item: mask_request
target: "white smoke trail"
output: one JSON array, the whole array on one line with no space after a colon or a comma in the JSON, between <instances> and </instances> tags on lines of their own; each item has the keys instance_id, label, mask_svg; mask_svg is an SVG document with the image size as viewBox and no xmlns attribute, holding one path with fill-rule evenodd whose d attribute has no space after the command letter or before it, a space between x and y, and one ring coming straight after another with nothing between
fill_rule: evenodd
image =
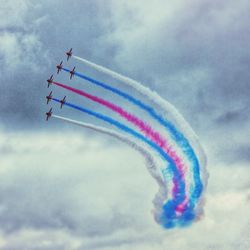
<instances>
[{"instance_id":1,"label":"white smoke trail","mask_svg":"<svg viewBox=\"0 0 250 250\"><path fill-rule=\"evenodd\" d=\"M157 182L159 186L159 190L154 199L153 202L155 208L154 211L154 218L158 218L161 213L163 203L167 198L167 186L165 182L159 174L159 168L154 160L154 159L151 153L133 140L131 137L127 136L115 131L104 127L98 126L91 124L78 121L64 117L52 114L51 116L57 119L73 124L86 128L111 136L125 143L134 149L141 154L144 158L145 159L147 168L151 175Z\"/></svg>"},{"instance_id":2,"label":"white smoke trail","mask_svg":"<svg viewBox=\"0 0 250 250\"><path fill-rule=\"evenodd\" d=\"M204 151L199 141L197 136L193 130L183 117L177 110L174 106L164 99L157 93L149 88L134 80L123 75L113 71L103 66L94 63L90 61L74 55L72 57L82 62L86 65L95 69L100 72L104 73L132 87L140 93L147 97L163 111L168 113L171 117L176 125L178 126L185 136L189 141L198 156L199 161L202 168L202 174L203 182L206 186L207 180L207 173L205 168L206 164L206 156Z\"/></svg>"}]
</instances>

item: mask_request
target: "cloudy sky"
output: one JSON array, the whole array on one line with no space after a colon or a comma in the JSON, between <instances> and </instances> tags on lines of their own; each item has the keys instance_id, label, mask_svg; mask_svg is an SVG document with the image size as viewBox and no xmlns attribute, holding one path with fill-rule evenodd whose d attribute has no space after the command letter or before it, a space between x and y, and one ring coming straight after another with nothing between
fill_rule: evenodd
<instances>
[{"instance_id":1,"label":"cloudy sky","mask_svg":"<svg viewBox=\"0 0 250 250\"><path fill-rule=\"evenodd\" d=\"M7 250L93 250L129 249L133 250L190 249L216 250L221 249L249 249L250 245L250 142L250 70L250 4L248 0L221 0L215 1L203 0L135 1L117 0L72 1L46 0L40 2L25 0L0 1L0 184L0 249ZM207 155L208 161L207 168L210 176L206 193L205 216L189 228L165 231L156 224L151 213L153 197L157 191L157 185L146 170L144 159L136 152L113 139L51 119L48 124L44 119L44 112L48 110L44 97L48 92L45 81L55 70L55 65L64 58L64 52L72 46L75 54L101 64L139 81L157 92L177 107L198 135ZM61 111L54 106L55 113L101 125L98 121L65 109ZM66 66L76 66L78 70L106 81L106 78L72 59ZM64 96L64 91L53 88L53 92L59 97ZM66 83L68 75L63 73L56 78ZM95 93L103 93L99 90L85 85L86 89ZM84 100L84 105L96 109L95 105ZM106 98L112 97L106 92Z\"/></svg>"}]
</instances>

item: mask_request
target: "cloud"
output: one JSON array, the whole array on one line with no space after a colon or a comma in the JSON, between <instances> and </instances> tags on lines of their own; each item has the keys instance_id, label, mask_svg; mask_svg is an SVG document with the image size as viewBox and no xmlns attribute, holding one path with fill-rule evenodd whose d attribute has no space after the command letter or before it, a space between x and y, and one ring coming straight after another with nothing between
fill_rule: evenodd
<instances>
[{"instance_id":1,"label":"cloud","mask_svg":"<svg viewBox=\"0 0 250 250\"><path fill-rule=\"evenodd\" d=\"M31 9L37 10L37 4L32 3L28 0L16 0L16 1L1 3L1 13L2 19L0 23L0 35L1 39L0 54L2 58L1 65L1 69L2 73L6 74L14 71L18 71L18 68L25 69L29 68L29 72L38 72L38 66L36 65L36 61L39 57L44 59L42 60L46 60L46 51L41 44L40 39L38 34L39 24L40 17L32 17ZM32 22L29 22L31 18Z\"/></svg>"},{"instance_id":2,"label":"cloud","mask_svg":"<svg viewBox=\"0 0 250 250\"><path fill-rule=\"evenodd\" d=\"M45 1L38 3L23 0L4 4L2 8L3 20L1 24L1 64L3 72L0 112L6 114L4 120L5 124L26 127L31 123L37 126L41 120L41 111L47 110L41 97L47 95L47 90L44 85L47 77L55 71L54 65L61 60L64 52L68 48L73 47L75 54L91 59L128 75L159 92L165 98L178 107L198 133L205 133L209 126L216 126L218 116L222 117L231 112L235 107L239 107L239 112L249 113L249 95L247 85L249 77L248 65L249 57L247 52L249 36L247 30L249 4L246 0L237 1L222 1L216 4L209 1L198 2L194 1L187 3L180 1L146 3L138 0L130 3L126 1L109 1L104 5L102 1L94 1L90 3L77 1L70 5L56 1ZM95 77L101 76L77 63L77 68ZM63 74L57 78L65 82L69 79ZM29 115L31 101L33 106L33 115ZM76 62L71 60L67 66L72 67ZM190 118L195 111L195 119ZM11 18L6 18L11 11ZM249 122L248 116L244 122ZM227 122L222 124L227 127ZM24 103L21 107L18 103ZM105 93L109 99L109 94Z\"/></svg>"},{"instance_id":3,"label":"cloud","mask_svg":"<svg viewBox=\"0 0 250 250\"><path fill-rule=\"evenodd\" d=\"M180 1L172 2L142 3L142 1L136 1L132 3L127 3L120 1L111 6L112 15L110 19L112 30L106 33L106 41L111 44L119 44L119 49L115 55L115 63L119 65L122 72L126 73L161 93L161 95L175 104L188 119L195 112L199 127L210 120L215 118L216 112L227 113L236 106L243 105L249 108L249 89L247 85L249 77L249 72L246 68L249 57L246 41L250 39L247 30L249 4L245 0L236 2L228 1L222 1L214 3L210 1L196 1L186 2ZM191 124L196 125L194 121L190 119ZM203 107L207 108L205 113Z\"/></svg>"},{"instance_id":4,"label":"cloud","mask_svg":"<svg viewBox=\"0 0 250 250\"><path fill-rule=\"evenodd\" d=\"M1 19L0 28L13 27L13 26L17 27L21 27L25 25L24 20L26 17L29 6L29 2L31 1L21 0L13 0L15 1L7 2L2 1L1 3L1 7L0 12L1 16L8 16L8 18L5 18Z\"/></svg>"},{"instance_id":5,"label":"cloud","mask_svg":"<svg viewBox=\"0 0 250 250\"><path fill-rule=\"evenodd\" d=\"M157 1L153 3L139 0L133 1L94 1L88 2L76 1L69 3L59 1L36 3L26 0L14 1L1 3L0 40L0 64L1 68L0 103L1 125L4 132L0 131L0 219L1 227L0 248L6 250L21 249L129 249L133 250L162 249L249 249L249 144L247 136L249 129L249 38L248 26L249 20L249 4L248 0L215 2L207 1ZM157 190L156 184L146 171L143 161L136 153L112 140L107 141L76 128L73 133L72 127L65 125L62 132L59 123L50 123L45 127L44 112L47 108L43 99L47 93L46 78L55 71L54 65L62 59L64 51L72 46L75 53L128 75L157 91L178 108L200 137L208 156L210 178L208 185L205 217L191 227L182 230L164 231L154 222L150 212L152 199ZM121 85L72 60L66 66L76 65L77 69L99 79L104 79L121 88ZM68 98L92 108L101 108L68 94ZM108 100L110 95L85 84L84 88L96 94L104 94ZM80 119L78 114L64 109L63 114ZM58 80L67 83L67 74L56 75ZM65 92L52 88L55 96L64 96ZM125 106L134 112L134 106ZM76 86L84 87L75 81Z\"/></svg>"},{"instance_id":6,"label":"cloud","mask_svg":"<svg viewBox=\"0 0 250 250\"><path fill-rule=\"evenodd\" d=\"M78 234L83 233L87 235L105 235L107 231L111 231L119 228L128 227L135 215L128 216L124 216L132 205L128 204L120 207L119 203L122 203L122 193L127 194L122 191L125 185L127 191L131 189L128 178L123 179L122 175L130 169L131 173L138 174L139 169L147 175L147 171L134 165L141 163L141 159L135 158L135 162L125 169L126 164L121 165L117 170L117 159L129 150L122 151L118 148L115 153L118 158L113 159L109 154L105 154L104 146L96 141L89 141L87 149L83 138L78 135L67 135L72 138L71 142L63 139L60 135L53 135L53 140L51 141L49 136L42 134L38 136L23 136L16 134L6 141L3 135L2 141L5 141L5 148L16 148L15 152L3 155L1 162L2 170L1 197L5 202L2 207L1 228L6 232L14 232L26 227L40 229L40 228L55 229L63 228L74 232ZM96 168L92 163L93 157L94 159L97 151L100 159L96 161ZM110 191L116 187L116 181L122 183L116 192ZM135 191L135 196L130 199L131 201L137 203L134 199L138 196ZM142 181L142 177L137 176L138 181ZM145 179L150 182L150 178L148 175ZM62 161L60 160L62 156L67 157ZM22 197L22 202L20 203L19 197ZM84 164L82 158L85 154ZM132 168L138 168L134 172ZM107 176L103 180L103 174ZM151 190L152 195L149 200L154 196ZM97 224L102 225L98 228ZM45 159L42 161L37 159ZM106 159L107 163L103 163ZM103 166L103 169L98 167ZM105 185L107 188L105 192Z\"/></svg>"},{"instance_id":7,"label":"cloud","mask_svg":"<svg viewBox=\"0 0 250 250\"><path fill-rule=\"evenodd\" d=\"M2 69L5 73L17 70L19 66L28 68L29 66L29 71L33 71L37 72L39 69L38 65L34 64L36 58L42 51L40 42L35 34L24 34L8 32L3 32L0 36L1 40L0 44L1 48L0 53L3 58L3 67Z\"/></svg>"},{"instance_id":8,"label":"cloud","mask_svg":"<svg viewBox=\"0 0 250 250\"><path fill-rule=\"evenodd\" d=\"M210 178L206 198L205 215L200 221L185 229L178 229L171 231L166 231L160 228L154 221L151 213L152 205L151 201L157 190L157 185L148 173L143 161L137 153L123 145L114 146L110 142L108 147L101 137L88 138L81 134L68 132L62 137L60 133L49 134L42 132L38 133L0 132L0 144L6 148L14 148L1 156L0 163L1 167L0 194L1 199L0 208L1 235L0 240L1 249L9 250L18 249L113 249L160 249L168 247L172 249L234 249L236 245L241 249L246 249L249 244L248 237L250 216L248 212L250 207L249 169L247 164L225 166L222 162L215 165L209 165ZM126 159L134 159L128 165Z\"/></svg>"}]
</instances>

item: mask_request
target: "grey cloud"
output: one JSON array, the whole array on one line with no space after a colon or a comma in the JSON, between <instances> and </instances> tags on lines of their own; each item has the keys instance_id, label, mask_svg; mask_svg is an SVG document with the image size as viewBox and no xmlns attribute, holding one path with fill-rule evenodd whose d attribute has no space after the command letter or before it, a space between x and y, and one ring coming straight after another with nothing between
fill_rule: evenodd
<instances>
[{"instance_id":1,"label":"grey cloud","mask_svg":"<svg viewBox=\"0 0 250 250\"><path fill-rule=\"evenodd\" d=\"M236 241L246 239L238 234L246 229L249 208L248 195L248 171L244 164L235 166L233 170L225 165L210 165L209 171L211 175L207 193L206 215L203 219L187 229L166 232L156 225L150 212L152 195L157 191L155 183L143 167L143 162L139 160L135 154L125 148L119 149L115 146L107 148L100 140L91 140L86 137L79 138L79 134L65 134L65 138L70 138L65 145L65 140L60 133L48 134L37 133L29 134L30 133L0 133L0 141L6 141L5 145L18 144L21 152L27 151L28 153L19 154L12 152L1 156L0 163L1 167L0 186L0 218L1 226L0 243L1 249L42 249L46 250L59 248L64 249L114 249L118 248L125 249L129 248L137 250L145 249L161 249L167 246L173 249L179 249L180 245L188 249L211 249L212 245L216 249L224 245L230 249ZM85 143L89 145L80 155L77 149ZM128 157L134 161L127 165ZM204 237L198 233L204 232ZM40 237L41 232L45 232ZM61 232L58 236L56 232ZM216 237L217 233L221 237Z\"/></svg>"},{"instance_id":2,"label":"grey cloud","mask_svg":"<svg viewBox=\"0 0 250 250\"><path fill-rule=\"evenodd\" d=\"M243 145L239 146L239 148L237 148L236 152L238 156L238 159L241 160L245 161L249 163L250 163L250 145Z\"/></svg>"},{"instance_id":3,"label":"grey cloud","mask_svg":"<svg viewBox=\"0 0 250 250\"><path fill-rule=\"evenodd\" d=\"M177 2L175 7L170 6L173 12L172 16L160 16L160 22L147 23L147 18L143 19L143 14L148 15L147 9L139 3L133 4L116 3L109 1L104 5L102 1L95 1L90 3L77 1L70 5L46 1L41 5L28 4L22 12L23 24L31 23L27 31L35 33L42 47L40 53L47 53L48 62L46 66L46 60L36 55L37 65L43 64L43 70L39 72L33 72L26 68L16 71L12 77L7 76L2 79L4 83L1 88L1 112L4 116L5 124L13 125L13 119L20 122L29 121L34 125L40 122L46 109L43 98L47 93L45 86L46 77L54 71L54 64L60 61L66 48L73 47L76 53L136 78L156 90L178 107L191 124L203 133L207 129L206 124L218 118L216 111L220 111L222 117L227 115L233 107L241 104L249 106L248 89L249 71L247 67L249 59L248 48L248 13L249 5L246 1L234 2L223 1L215 4L208 1L200 3L194 1L188 5ZM16 27L9 23L7 27L11 33L15 33L16 29L24 29L25 25ZM33 7L33 12L29 15L25 15L25 10L29 10ZM196 119L189 120L193 112L196 112ZM149 25L149 33L145 25ZM92 76L99 76L95 72ZM165 8L165 3L161 8Z\"/></svg>"},{"instance_id":4,"label":"grey cloud","mask_svg":"<svg viewBox=\"0 0 250 250\"><path fill-rule=\"evenodd\" d=\"M11 46L6 39L6 46L1 46L0 52L2 73L0 99L1 104L0 111L4 123L11 128L15 123L14 127L23 127L23 123L32 122L32 126L40 122L40 115L42 111L47 109L44 104L44 97L47 93L46 82L47 77L55 71L55 64L59 62L64 56L64 52L70 47L79 48L79 51L83 51L85 55L89 55L94 45L95 40L103 32L100 26L99 9L97 3L90 3L79 1L69 5L63 4L59 1L49 2L43 2L43 4L37 4L33 2L26 1L22 1L26 7L20 10L21 16L17 9L15 13L21 20L18 24L13 18L13 22L8 22L5 27L1 27L0 36L12 39L13 43ZM34 37L34 41L28 41L29 37ZM8 8L15 8L15 4L8 6Z\"/></svg>"},{"instance_id":5,"label":"grey cloud","mask_svg":"<svg viewBox=\"0 0 250 250\"><path fill-rule=\"evenodd\" d=\"M130 247L136 248L136 246L142 244L142 242L145 244L151 243L155 240L146 238L138 237L139 238L129 239L118 239L102 240L94 242L88 245L83 247L84 248L79 248L79 250L82 250L87 247L90 250L95 250L108 248L110 249L114 249L118 247L125 247L132 248Z\"/></svg>"},{"instance_id":6,"label":"grey cloud","mask_svg":"<svg viewBox=\"0 0 250 250\"><path fill-rule=\"evenodd\" d=\"M16 1L9 2L7 7L14 10L10 18L3 12L0 28L0 44L4 43L0 50L1 81L0 90L0 114L5 133L21 130L23 134L22 141L9 138L0 142L1 167L0 184L0 217L3 246L0 236L0 248L5 250L22 249L84 249L88 246L93 249L165 249L234 249L236 245L240 249L247 249L249 213L249 202L244 201L249 195L249 128L249 61L249 1L201 1L192 1L187 4L182 1L149 3L144 1L90 1L76 1L72 2L47 1L37 4L32 1L18 1L20 8L14 8ZM118 153L114 140L104 141L90 133L65 125L59 127L57 121L44 122L44 113L47 109L43 98L47 93L46 78L55 71L55 64L65 58L63 53L70 47L79 55L130 76L157 91L177 107L201 138L207 150L210 176L205 217L201 221L184 231L164 232L155 225L150 213L152 195L156 186L146 172L137 172L137 158L120 145ZM115 87L119 84L72 60L65 64L69 68L75 64L80 71L100 79L111 81ZM89 120L84 115L51 105L55 112L78 119ZM91 108L97 108L94 104L67 93L67 99ZM75 85L97 94L104 94L106 99L110 97L108 93L74 81ZM79 143L77 139L66 134L61 138L61 127L74 133L84 143ZM64 92L52 87L55 97L64 96ZM60 74L55 77L65 83L69 76ZM41 231L45 231L43 237L33 236ZM129 157L133 160L133 164L126 164ZM34 132L34 138L24 137ZM36 133L45 133L37 139ZM111 96L116 100L124 104L119 98ZM147 237L155 244L147 243ZM61 230L63 234L53 235ZM125 106L133 111L133 106ZM132 235L125 230L132 230ZM107 110L98 108L100 112ZM95 124L95 119L89 119Z\"/></svg>"},{"instance_id":7,"label":"grey cloud","mask_svg":"<svg viewBox=\"0 0 250 250\"><path fill-rule=\"evenodd\" d=\"M156 90L159 89L161 94L181 109L188 119L195 110L200 117L200 122L206 122L212 118L213 120L216 111L227 112L234 106L241 102L246 105L249 105L249 70L247 70L249 58L248 48L250 39L248 29L249 17L248 13L249 5L246 1L232 2L224 1L213 3L210 1L197 2L193 2L178 8L174 10L174 18L169 20L167 19L157 23L149 32L143 26L144 22L141 15L141 26L136 27L131 27L131 32L122 29L120 23L129 23L126 19L126 10L119 12L122 16L113 21L116 28L114 32L107 35L112 44L118 40L112 39L118 37L119 41L122 45L115 58L120 67L127 70L132 76L136 74L138 80L145 80L144 75L151 76L154 80L154 86ZM204 102L211 107L212 112L208 113L201 111ZM199 71L209 72L206 78L200 79ZM134 6L131 4L127 8L132 10ZM137 38L137 32L143 35ZM187 81L181 80L186 76ZM198 95L202 90L203 96ZM150 12L144 12L146 16ZM192 91L187 91L190 87ZM138 14L135 10L134 15ZM173 77L174 81L170 82ZM116 12L116 8L112 11ZM145 83L149 83L147 79Z\"/></svg>"},{"instance_id":8,"label":"grey cloud","mask_svg":"<svg viewBox=\"0 0 250 250\"><path fill-rule=\"evenodd\" d=\"M221 155L222 153L225 162L230 163L244 162L248 164L250 163L250 145L248 144L237 145L231 144L231 146L226 147L222 150Z\"/></svg>"},{"instance_id":9,"label":"grey cloud","mask_svg":"<svg viewBox=\"0 0 250 250\"><path fill-rule=\"evenodd\" d=\"M247 111L249 109L244 108L240 110L236 110L224 111L226 112L222 114L215 120L220 124L237 123L246 121L248 119L249 115Z\"/></svg>"},{"instance_id":10,"label":"grey cloud","mask_svg":"<svg viewBox=\"0 0 250 250\"><path fill-rule=\"evenodd\" d=\"M113 232L129 227L134 220L134 214L129 212L131 205L126 205L125 211L123 206L119 207L119 203L113 202L106 193L99 197L102 186L113 187L112 183L117 181L124 182L118 178L113 179L112 170L113 166L109 170L109 184L106 183L107 179L102 180L102 176L107 174L103 170L93 169L93 164L87 160L92 153L96 156L96 152L99 152L98 156L104 159L106 158L102 145L92 138L93 144L88 143L88 147L82 147L89 139L80 138L77 134L70 136L74 141L66 141L59 135L57 136L53 135L53 143L50 136L41 136L21 135L11 136L9 134L5 136L1 135L1 140L6 142L2 148L2 155L0 164L3 171L1 176L0 189L0 211L1 231L8 235L14 234L21 230L27 229L40 230L65 230L77 235L84 235L87 237L102 237ZM97 199L97 204L91 206L87 203L93 203ZM96 217L94 210L98 210L100 215ZM15 151L9 149L15 145L17 146ZM105 163L99 162L99 166L101 165L105 167ZM121 194L115 192L116 198ZM133 194L135 200L137 195ZM102 213L103 205L105 210ZM83 150L79 153L80 148ZM108 146L105 150L109 150ZM8 151L6 155L6 147Z\"/></svg>"}]
</instances>

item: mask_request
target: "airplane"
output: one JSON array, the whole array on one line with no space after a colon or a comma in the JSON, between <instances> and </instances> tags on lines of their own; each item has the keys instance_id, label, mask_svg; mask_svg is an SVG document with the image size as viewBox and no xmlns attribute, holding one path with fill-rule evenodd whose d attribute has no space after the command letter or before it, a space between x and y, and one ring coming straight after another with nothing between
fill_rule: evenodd
<instances>
[{"instance_id":1,"label":"airplane","mask_svg":"<svg viewBox=\"0 0 250 250\"><path fill-rule=\"evenodd\" d=\"M52 98L52 90L48 96L46 96L47 101L47 105L49 102Z\"/></svg>"},{"instance_id":2,"label":"airplane","mask_svg":"<svg viewBox=\"0 0 250 250\"><path fill-rule=\"evenodd\" d=\"M47 79L48 85L48 89L50 85L51 85L53 81L53 76L52 74L48 80Z\"/></svg>"},{"instance_id":3,"label":"airplane","mask_svg":"<svg viewBox=\"0 0 250 250\"><path fill-rule=\"evenodd\" d=\"M66 100L66 96L64 96L64 97L61 101L60 99L61 107L61 109L64 104L65 104Z\"/></svg>"},{"instance_id":4,"label":"airplane","mask_svg":"<svg viewBox=\"0 0 250 250\"><path fill-rule=\"evenodd\" d=\"M61 61L59 65L56 66L57 70L57 74L60 72L63 66L62 65L63 61Z\"/></svg>"},{"instance_id":5,"label":"airplane","mask_svg":"<svg viewBox=\"0 0 250 250\"><path fill-rule=\"evenodd\" d=\"M52 113L52 108L47 112L46 113L46 117L47 115L46 120L47 122L50 117L51 117Z\"/></svg>"},{"instance_id":6,"label":"airplane","mask_svg":"<svg viewBox=\"0 0 250 250\"><path fill-rule=\"evenodd\" d=\"M75 73L75 66L70 72L70 78L71 80L74 75Z\"/></svg>"},{"instance_id":7,"label":"airplane","mask_svg":"<svg viewBox=\"0 0 250 250\"><path fill-rule=\"evenodd\" d=\"M72 55L72 48L67 52L66 51L67 58L67 62L69 59Z\"/></svg>"}]
</instances>

